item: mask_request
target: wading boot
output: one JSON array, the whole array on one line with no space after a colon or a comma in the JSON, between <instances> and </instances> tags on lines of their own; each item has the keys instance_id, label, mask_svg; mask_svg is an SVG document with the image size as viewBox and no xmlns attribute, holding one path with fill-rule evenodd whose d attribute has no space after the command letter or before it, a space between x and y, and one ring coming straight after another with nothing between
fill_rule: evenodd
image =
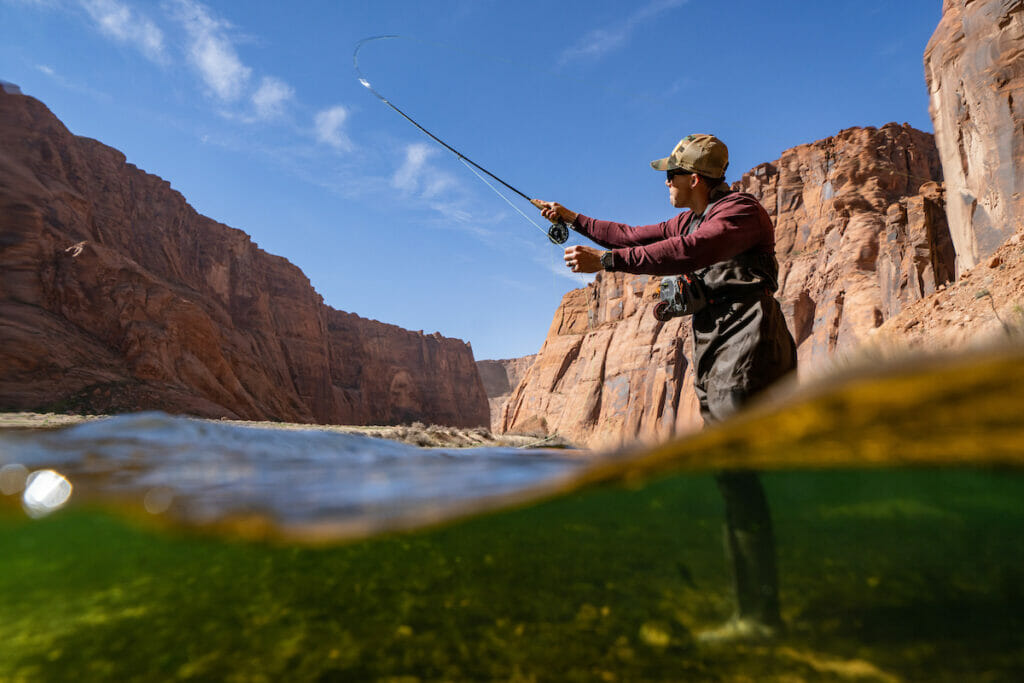
<instances>
[{"instance_id":1,"label":"wading boot","mask_svg":"<svg viewBox=\"0 0 1024 683\"><path fill-rule=\"evenodd\" d=\"M750 531L738 531L725 525L725 549L732 571L736 604L735 615L719 627L697 635L698 642L706 644L718 644L767 641L780 636L783 630L783 625L779 612L779 606L773 537L770 526Z\"/></svg>"},{"instance_id":2,"label":"wading boot","mask_svg":"<svg viewBox=\"0 0 1024 683\"><path fill-rule=\"evenodd\" d=\"M710 646L765 642L774 640L781 635L781 622L774 626L763 623L755 619L735 616L716 628L701 632L697 636L697 643Z\"/></svg>"}]
</instances>

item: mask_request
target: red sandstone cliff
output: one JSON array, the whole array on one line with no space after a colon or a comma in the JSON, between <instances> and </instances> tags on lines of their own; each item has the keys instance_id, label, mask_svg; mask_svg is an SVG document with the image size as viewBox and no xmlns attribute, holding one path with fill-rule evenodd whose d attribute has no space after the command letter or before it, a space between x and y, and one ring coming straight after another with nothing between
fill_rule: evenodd
<instances>
[{"instance_id":1,"label":"red sandstone cliff","mask_svg":"<svg viewBox=\"0 0 1024 683\"><path fill-rule=\"evenodd\" d=\"M129 164L120 152L89 139L73 136L38 100L0 91L0 409L68 409L92 413L156 409L213 417L358 424L418 421L463 426L488 425L488 402L468 344L458 340L412 332L327 308L298 267L257 248L246 234L197 214L168 183Z\"/></svg>"},{"instance_id":2,"label":"red sandstone cliff","mask_svg":"<svg viewBox=\"0 0 1024 683\"><path fill-rule=\"evenodd\" d=\"M944 0L943 17L925 52L925 70L936 139L904 126L847 130L832 138L789 150L777 161L759 166L743 177L736 188L757 195L776 220L782 286L779 294L800 347L801 373L812 372L869 341L877 355L901 348L950 349L1000 336L1020 337L1024 328L1024 253L1019 232L1024 231L1024 6L1024 0ZM589 287L566 294L536 361L508 401L496 428L514 431L548 430L592 446L612 445L637 438L652 440L698 424L689 367L689 339L676 320L659 327L649 315L653 281L642 277L602 273Z\"/></svg>"},{"instance_id":3,"label":"red sandstone cliff","mask_svg":"<svg viewBox=\"0 0 1024 683\"><path fill-rule=\"evenodd\" d=\"M489 401L492 431L497 430L500 426L501 415L505 404L512 393L535 360L536 354L517 358L496 360L477 360L477 366Z\"/></svg>"},{"instance_id":4,"label":"red sandstone cliff","mask_svg":"<svg viewBox=\"0 0 1024 683\"><path fill-rule=\"evenodd\" d=\"M1016 231L1024 230L1024 0L944 0L942 18L926 49L924 63L936 140L941 155L947 194L947 210L952 237L956 246L958 274L980 263Z\"/></svg>"},{"instance_id":5,"label":"red sandstone cliff","mask_svg":"<svg viewBox=\"0 0 1024 683\"><path fill-rule=\"evenodd\" d=\"M930 135L903 125L889 124L881 128L848 129L831 138L787 150L779 160L757 166L734 186L758 197L775 220L781 286L778 295L799 345L802 372L860 344L868 333L911 303L927 295L951 277L954 257L943 210L938 155ZM553 431L575 442L596 447L611 446L636 439L655 440L700 425L693 393L688 319L657 323L651 312L658 278L600 273L591 285L565 295L538 357L505 406L500 425L503 431Z\"/></svg>"},{"instance_id":6,"label":"red sandstone cliff","mask_svg":"<svg viewBox=\"0 0 1024 683\"><path fill-rule=\"evenodd\" d=\"M866 342L881 356L897 348L950 349L998 337L1020 338L1024 329L1024 249L1020 245L1024 223L1024 0L944 0L943 17L926 49L924 63L936 144L923 133L891 124L880 129L849 129L832 138L789 150L777 161L754 168L736 186L759 197L775 218L782 287L779 294L798 342L802 373L819 368ZM502 427L511 430L545 427L583 444L602 445L658 436L696 423L686 361L689 341L678 343L682 353L666 353L665 333L644 319L650 308L638 295L643 290L653 291L645 278L607 274L565 297L536 363L511 398L502 417ZM631 395L660 396L656 407ZM646 354L648 358L636 364L622 361Z\"/></svg>"},{"instance_id":7,"label":"red sandstone cliff","mask_svg":"<svg viewBox=\"0 0 1024 683\"><path fill-rule=\"evenodd\" d=\"M659 324L653 317L651 300L657 280L645 277L602 273L587 287L566 293L535 362L510 397L501 416L500 431L557 433L575 443L601 448L637 438L661 439L695 424L695 407L687 362L690 344L682 318ZM690 383L689 393L683 393L684 380Z\"/></svg>"},{"instance_id":8,"label":"red sandstone cliff","mask_svg":"<svg viewBox=\"0 0 1024 683\"><path fill-rule=\"evenodd\" d=\"M952 278L955 257L943 209L940 164L932 136L905 125L889 124L881 128L847 129L833 137L787 150L778 161L756 167L738 182L735 188L755 195L769 211L776 226L776 253L780 263L780 289L776 296L781 300L796 341L802 370L810 369L860 345L871 331L912 301L918 300Z\"/></svg>"}]
</instances>

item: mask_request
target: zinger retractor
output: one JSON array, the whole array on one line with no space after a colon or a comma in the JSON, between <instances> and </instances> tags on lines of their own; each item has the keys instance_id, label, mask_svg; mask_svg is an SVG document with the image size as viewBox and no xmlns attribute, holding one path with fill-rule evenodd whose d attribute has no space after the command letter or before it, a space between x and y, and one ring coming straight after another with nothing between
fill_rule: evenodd
<instances>
[{"instance_id":1,"label":"zinger retractor","mask_svg":"<svg viewBox=\"0 0 1024 683\"><path fill-rule=\"evenodd\" d=\"M564 221L552 222L551 226L546 230L531 219L481 175L480 171L527 201L534 202L530 197L486 169L471 160L425 128L373 88L359 68L358 55L360 49L365 43L378 40L402 38L397 35L382 35L363 39L358 42L353 53L353 63L359 83L385 104L437 143L452 153L483 182L529 222L547 234L548 238L553 244L560 245L568 241L569 227Z\"/></svg>"}]
</instances>

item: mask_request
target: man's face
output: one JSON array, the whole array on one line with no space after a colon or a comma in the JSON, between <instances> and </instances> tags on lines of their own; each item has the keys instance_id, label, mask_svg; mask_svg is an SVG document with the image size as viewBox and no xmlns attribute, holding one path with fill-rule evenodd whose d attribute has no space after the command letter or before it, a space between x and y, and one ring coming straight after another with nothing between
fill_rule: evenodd
<instances>
[{"instance_id":1,"label":"man's face","mask_svg":"<svg viewBox=\"0 0 1024 683\"><path fill-rule=\"evenodd\" d=\"M667 171L666 183L670 192L670 202L674 208L686 208L690 207L691 199L693 190L692 183L695 175L691 172L684 171L681 169L675 169Z\"/></svg>"}]
</instances>

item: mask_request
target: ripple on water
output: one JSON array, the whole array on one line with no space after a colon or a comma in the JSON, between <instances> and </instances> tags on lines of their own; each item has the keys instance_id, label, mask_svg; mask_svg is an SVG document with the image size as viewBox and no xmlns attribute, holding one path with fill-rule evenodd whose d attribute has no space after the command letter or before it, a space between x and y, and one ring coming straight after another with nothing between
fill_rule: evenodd
<instances>
[{"instance_id":1,"label":"ripple on water","mask_svg":"<svg viewBox=\"0 0 1024 683\"><path fill-rule=\"evenodd\" d=\"M114 499L139 505L151 514L166 515L179 523L209 525L245 519L251 529L256 518L264 530L299 538L336 538L425 523L471 511L529 490L533 496L557 487L579 469L582 461L554 451L525 451L511 448L427 449L365 436L312 430L281 430L225 424L157 413L140 413L92 421L59 430L0 432L0 485L13 491L23 489L34 501L31 509L40 514L66 503L74 483L76 499Z\"/></svg>"}]
</instances>

